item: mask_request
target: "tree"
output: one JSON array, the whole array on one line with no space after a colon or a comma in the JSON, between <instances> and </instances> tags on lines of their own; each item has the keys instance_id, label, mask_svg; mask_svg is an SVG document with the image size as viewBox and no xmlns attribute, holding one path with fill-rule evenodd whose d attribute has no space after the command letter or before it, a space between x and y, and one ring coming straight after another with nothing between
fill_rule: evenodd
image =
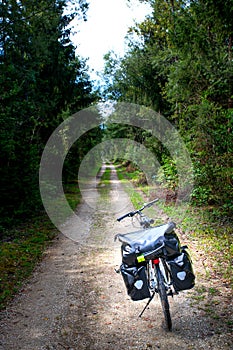
<instances>
[{"instance_id":1,"label":"tree","mask_svg":"<svg viewBox=\"0 0 233 350\"><path fill-rule=\"evenodd\" d=\"M176 127L186 143L194 163L196 186L193 193L193 199L198 203L217 203L232 209L230 202L232 198L232 149L232 107L233 85L232 36L233 30L232 17L233 13L232 0L224 2L211 0L185 1L180 0L172 1L165 0L161 1L148 0L153 9L152 15L129 31L137 34L139 38L138 42L131 40L129 51L123 59L117 63L117 70L114 66L114 62L108 56L106 64L107 74L111 73L113 77L108 91L119 100L144 104L160 112L170 120ZM170 163L169 154L162 150L163 154L162 159L167 172ZM150 140L148 135L148 145L157 154L159 145Z\"/></svg>"},{"instance_id":2,"label":"tree","mask_svg":"<svg viewBox=\"0 0 233 350\"><path fill-rule=\"evenodd\" d=\"M18 216L27 216L31 213L35 213L41 206L38 184L38 172L41 153L51 133L59 124L67 113L72 113L88 105L93 99L91 92L92 86L86 72L85 61L75 55L75 48L70 39L70 30L69 25L74 16L84 16L88 6L86 1L81 0L77 3L76 11L70 14L63 14L68 2L64 0L3 0L0 4L0 119L1 126L0 141L1 148L0 171L1 191L0 195L5 207L1 209L1 221L10 222Z\"/></svg>"}]
</instances>

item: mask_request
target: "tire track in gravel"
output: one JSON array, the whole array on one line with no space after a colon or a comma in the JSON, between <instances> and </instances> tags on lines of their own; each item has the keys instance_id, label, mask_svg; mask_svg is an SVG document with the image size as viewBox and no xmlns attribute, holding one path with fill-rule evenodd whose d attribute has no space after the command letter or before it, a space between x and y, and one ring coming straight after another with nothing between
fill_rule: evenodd
<instances>
[{"instance_id":1,"label":"tire track in gravel","mask_svg":"<svg viewBox=\"0 0 233 350\"><path fill-rule=\"evenodd\" d=\"M192 291L183 292L170 301L173 324L173 332L167 332L163 329L161 308L158 299L154 301L141 319L137 316L145 305L145 301L132 302L127 295L121 275L115 273L114 269L119 266L121 259L119 242L114 242L115 233L126 232L134 229L127 224L119 225L115 218L132 209L129 199L117 177L114 167L112 167L111 186L102 196L100 188L99 196L95 197L95 205L91 208L84 202L78 208L78 214L82 220L79 227L75 226L76 221L71 218L66 224L67 233L74 235L76 242L60 234L51 247L46 251L44 259L22 291L1 315L1 335L0 350L20 350L60 350L64 349L75 350L110 350L134 349L189 350L196 349L231 350L233 344L230 334L225 333L221 326L221 321L213 320L198 307L192 305ZM96 196L96 186L93 181L93 192Z\"/></svg>"}]
</instances>

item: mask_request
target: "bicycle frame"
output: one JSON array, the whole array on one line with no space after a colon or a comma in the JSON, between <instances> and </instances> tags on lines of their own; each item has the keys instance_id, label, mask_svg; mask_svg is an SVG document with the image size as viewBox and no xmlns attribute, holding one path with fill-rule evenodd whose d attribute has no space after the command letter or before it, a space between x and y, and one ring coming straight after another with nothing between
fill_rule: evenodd
<instances>
[{"instance_id":1,"label":"bicycle frame","mask_svg":"<svg viewBox=\"0 0 233 350\"><path fill-rule=\"evenodd\" d=\"M159 265L159 267L164 278L164 282L167 289L169 289L170 294L168 295L172 295L173 293L171 289L172 283L172 281L170 269L165 259L166 258L161 257L160 258L152 260L152 263L155 268L155 265Z\"/></svg>"}]
</instances>

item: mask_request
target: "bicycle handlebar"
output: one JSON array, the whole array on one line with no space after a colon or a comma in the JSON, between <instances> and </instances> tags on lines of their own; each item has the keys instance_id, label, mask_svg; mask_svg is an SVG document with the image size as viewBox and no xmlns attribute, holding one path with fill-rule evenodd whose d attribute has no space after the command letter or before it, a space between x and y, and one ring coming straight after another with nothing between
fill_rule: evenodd
<instances>
[{"instance_id":1,"label":"bicycle handlebar","mask_svg":"<svg viewBox=\"0 0 233 350\"><path fill-rule=\"evenodd\" d=\"M143 209L147 207L150 207L151 206L158 201L160 200L157 198L151 201L152 202L145 203Z\"/></svg>"},{"instance_id":2,"label":"bicycle handlebar","mask_svg":"<svg viewBox=\"0 0 233 350\"><path fill-rule=\"evenodd\" d=\"M132 217L136 214L139 213L146 208L150 207L151 206L160 199L157 198L152 201L144 204L140 209L133 211L130 212L125 214L122 216L118 218L117 217L117 221L119 221L119 222L125 218L128 217Z\"/></svg>"},{"instance_id":3,"label":"bicycle handlebar","mask_svg":"<svg viewBox=\"0 0 233 350\"><path fill-rule=\"evenodd\" d=\"M137 213L133 212L130 212L126 214L118 218L117 217L117 221L119 221L119 222L125 218L127 217L131 217L135 215Z\"/></svg>"}]
</instances>

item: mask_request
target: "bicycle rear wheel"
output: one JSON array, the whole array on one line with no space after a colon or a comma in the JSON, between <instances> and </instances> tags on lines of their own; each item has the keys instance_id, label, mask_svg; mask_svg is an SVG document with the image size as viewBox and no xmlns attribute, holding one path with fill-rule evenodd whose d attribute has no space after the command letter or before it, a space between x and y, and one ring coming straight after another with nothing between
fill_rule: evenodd
<instances>
[{"instance_id":1,"label":"bicycle rear wheel","mask_svg":"<svg viewBox=\"0 0 233 350\"><path fill-rule=\"evenodd\" d=\"M166 328L170 331L172 330L172 322L170 313L170 309L168 299L167 293L165 285L164 277L160 269L159 265L156 265L155 268L156 268L157 284L158 292L160 299L164 316Z\"/></svg>"}]
</instances>

